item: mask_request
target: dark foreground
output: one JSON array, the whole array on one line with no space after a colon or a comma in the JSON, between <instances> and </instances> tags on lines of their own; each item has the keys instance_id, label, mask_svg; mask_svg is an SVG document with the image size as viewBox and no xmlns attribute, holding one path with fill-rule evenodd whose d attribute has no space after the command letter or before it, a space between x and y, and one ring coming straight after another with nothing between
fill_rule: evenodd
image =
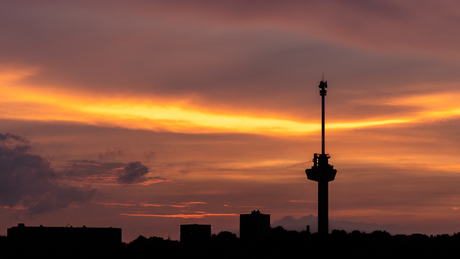
<instances>
[{"instance_id":1,"label":"dark foreground","mask_svg":"<svg viewBox=\"0 0 460 259\"><path fill-rule=\"evenodd\" d=\"M64 240L59 243L50 244L43 240L38 240L32 243L13 243L5 237L0 237L0 258L115 258L252 258L449 258L458 258L460 254L460 234L431 236L416 234L408 236L392 236L386 232L378 231L368 234L355 231L350 233L335 230L325 238L305 232L288 231L278 227L271 230L265 240L254 241L237 239L235 234L224 232L214 235L207 241L186 244L157 237L146 238L141 236L129 243L122 243L116 246L106 246L95 244L78 245L68 244Z\"/></svg>"}]
</instances>

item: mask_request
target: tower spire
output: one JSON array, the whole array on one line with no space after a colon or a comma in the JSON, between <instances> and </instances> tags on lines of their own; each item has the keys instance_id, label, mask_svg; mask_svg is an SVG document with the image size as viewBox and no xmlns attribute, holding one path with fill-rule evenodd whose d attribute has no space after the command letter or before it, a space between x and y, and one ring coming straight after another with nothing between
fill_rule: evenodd
<instances>
[{"instance_id":1,"label":"tower spire","mask_svg":"<svg viewBox=\"0 0 460 259\"><path fill-rule=\"evenodd\" d=\"M316 152L314 155L313 161L314 163L311 169L306 169L305 171L309 180L318 181L318 233L322 235L326 235L329 231L328 226L328 182L334 180L337 170L333 168L333 166L328 164L329 154L325 154L325 97L327 93L327 81L324 81L324 74L323 79L320 83L319 88L321 89L319 92L322 99L322 152L319 156Z\"/></svg>"}]
</instances>

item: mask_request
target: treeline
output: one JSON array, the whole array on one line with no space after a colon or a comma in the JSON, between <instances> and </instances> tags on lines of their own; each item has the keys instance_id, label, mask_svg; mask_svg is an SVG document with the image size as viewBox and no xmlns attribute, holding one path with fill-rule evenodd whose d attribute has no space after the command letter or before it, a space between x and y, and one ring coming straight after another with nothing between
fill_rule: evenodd
<instances>
[{"instance_id":1,"label":"treeline","mask_svg":"<svg viewBox=\"0 0 460 259\"><path fill-rule=\"evenodd\" d=\"M262 240L240 240L235 234L225 231L211 237L205 241L186 243L155 237L148 238L141 236L128 243L122 243L116 246L103 246L96 244L81 246L75 246L71 244L46 244L42 242L34 244L23 244L17 243L13 244L5 237L0 237L0 258L100 258L134 258L138 259L147 258L296 258L401 258L444 258L452 256L458 257L460 253L460 234L429 236L418 234L393 236L384 231L375 231L371 233L366 233L355 231L349 233L339 230L334 230L326 237L319 236L315 233L291 231L286 230L281 227L271 228L269 235Z\"/></svg>"}]
</instances>

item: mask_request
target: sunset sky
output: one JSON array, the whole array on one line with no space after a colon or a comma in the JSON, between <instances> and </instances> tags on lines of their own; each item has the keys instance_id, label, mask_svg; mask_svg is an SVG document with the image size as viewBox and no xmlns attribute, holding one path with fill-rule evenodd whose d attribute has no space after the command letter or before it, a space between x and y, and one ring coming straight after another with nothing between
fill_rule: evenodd
<instances>
[{"instance_id":1,"label":"sunset sky","mask_svg":"<svg viewBox=\"0 0 460 259\"><path fill-rule=\"evenodd\" d=\"M308 224L316 231L317 183L307 180L304 170L312 166L313 153L321 153L319 84L323 74L328 83L326 102L326 152L331 155L330 163L338 170L335 181L329 184L329 206L330 228L367 231L386 230L392 234L452 234L460 229L460 3L456 1L414 0L286 1L264 0L85 1L0 1L0 235L6 235L6 229L21 223L31 226L60 226L119 227L123 229L123 241L129 242L139 235L179 239L179 224L211 224L214 235L224 230L238 234L239 214L257 210L271 215L272 226L301 230Z\"/></svg>"}]
</instances>

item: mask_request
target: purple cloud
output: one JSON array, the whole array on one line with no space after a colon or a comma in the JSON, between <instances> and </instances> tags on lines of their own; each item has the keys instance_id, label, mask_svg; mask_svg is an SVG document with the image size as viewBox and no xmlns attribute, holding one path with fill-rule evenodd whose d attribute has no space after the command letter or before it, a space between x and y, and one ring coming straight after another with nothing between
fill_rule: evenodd
<instances>
[{"instance_id":1,"label":"purple cloud","mask_svg":"<svg viewBox=\"0 0 460 259\"><path fill-rule=\"evenodd\" d=\"M139 161L135 161L137 162L131 162L124 168L122 172L118 178L118 183L126 185L133 184L135 184L145 182L153 178L146 177L146 176L149 172L148 168Z\"/></svg>"},{"instance_id":2,"label":"purple cloud","mask_svg":"<svg viewBox=\"0 0 460 259\"><path fill-rule=\"evenodd\" d=\"M59 182L59 177L50 166L50 163L40 156L28 153L30 149L29 141L19 136L8 133L4 134L0 134L0 205L11 207L24 207L30 215L34 215L53 210L65 208L72 204L84 203L90 200L95 193L95 190L88 187L79 187L64 185Z\"/></svg>"}]
</instances>

